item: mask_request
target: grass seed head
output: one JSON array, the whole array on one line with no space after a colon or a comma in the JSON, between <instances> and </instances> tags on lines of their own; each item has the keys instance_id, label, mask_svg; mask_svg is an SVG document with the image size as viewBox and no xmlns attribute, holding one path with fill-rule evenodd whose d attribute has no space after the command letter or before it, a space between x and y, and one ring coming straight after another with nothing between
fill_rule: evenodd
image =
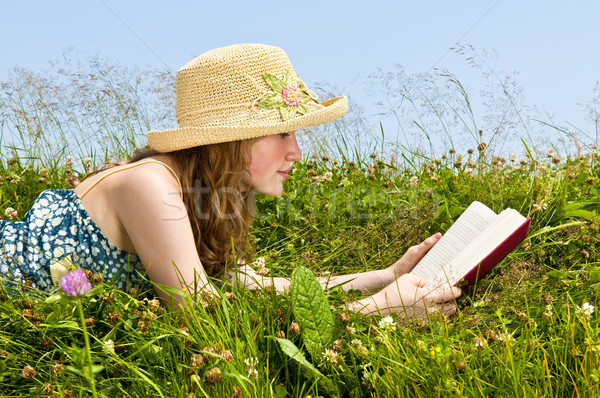
<instances>
[{"instance_id":1,"label":"grass seed head","mask_svg":"<svg viewBox=\"0 0 600 398\"><path fill-rule=\"evenodd\" d=\"M589 252L584 249L582 249L580 253L582 258L585 260L589 260L588 259L590 255Z\"/></svg>"},{"instance_id":2,"label":"grass seed head","mask_svg":"<svg viewBox=\"0 0 600 398\"><path fill-rule=\"evenodd\" d=\"M205 365L205 358L202 354L196 353L192 355L190 361L190 369L191 367L190 372L192 372L192 369L202 367Z\"/></svg>"},{"instance_id":3,"label":"grass seed head","mask_svg":"<svg viewBox=\"0 0 600 398\"><path fill-rule=\"evenodd\" d=\"M33 309L35 304L33 300L29 299L23 299L21 303L22 303L23 307L29 309Z\"/></svg>"},{"instance_id":4,"label":"grass seed head","mask_svg":"<svg viewBox=\"0 0 600 398\"><path fill-rule=\"evenodd\" d=\"M223 350L221 353L222 360L228 362L232 362L234 359L233 355L230 350Z\"/></svg>"},{"instance_id":5,"label":"grass seed head","mask_svg":"<svg viewBox=\"0 0 600 398\"><path fill-rule=\"evenodd\" d=\"M43 387L42 392L46 394L51 394L55 389L55 388L52 384L48 383Z\"/></svg>"},{"instance_id":6,"label":"grass seed head","mask_svg":"<svg viewBox=\"0 0 600 398\"><path fill-rule=\"evenodd\" d=\"M210 346L206 346L201 350L204 351L206 353L213 354L217 354L217 349L214 347Z\"/></svg>"},{"instance_id":7,"label":"grass seed head","mask_svg":"<svg viewBox=\"0 0 600 398\"><path fill-rule=\"evenodd\" d=\"M22 375L25 379L30 380L34 378L36 374L36 370L32 367L28 365L26 365L22 370Z\"/></svg>"},{"instance_id":8,"label":"grass seed head","mask_svg":"<svg viewBox=\"0 0 600 398\"><path fill-rule=\"evenodd\" d=\"M61 362L59 362L52 365L51 373L56 377L60 376L63 369L64 369L64 364Z\"/></svg>"},{"instance_id":9,"label":"grass seed head","mask_svg":"<svg viewBox=\"0 0 600 398\"><path fill-rule=\"evenodd\" d=\"M204 380L205 384L209 385L213 385L222 380L222 373L220 369L221 368L215 367L206 372L204 378Z\"/></svg>"},{"instance_id":10,"label":"grass seed head","mask_svg":"<svg viewBox=\"0 0 600 398\"><path fill-rule=\"evenodd\" d=\"M300 328L299 324L294 321L292 321L289 327L289 329L288 331L290 335L296 335L300 333Z\"/></svg>"},{"instance_id":11,"label":"grass seed head","mask_svg":"<svg viewBox=\"0 0 600 398\"><path fill-rule=\"evenodd\" d=\"M146 318L142 319L143 320L138 321L138 328L140 331L141 332L147 332L149 328L150 319Z\"/></svg>"},{"instance_id":12,"label":"grass seed head","mask_svg":"<svg viewBox=\"0 0 600 398\"><path fill-rule=\"evenodd\" d=\"M237 297L234 293L230 292L225 292L224 294L226 299L230 302L236 301Z\"/></svg>"},{"instance_id":13,"label":"grass seed head","mask_svg":"<svg viewBox=\"0 0 600 398\"><path fill-rule=\"evenodd\" d=\"M100 299L101 301L108 304L108 303L112 303L110 302L114 301L114 295L112 294L105 294L100 297Z\"/></svg>"},{"instance_id":14,"label":"grass seed head","mask_svg":"<svg viewBox=\"0 0 600 398\"><path fill-rule=\"evenodd\" d=\"M231 398L243 398L243 394L241 388L237 386L234 386L232 390Z\"/></svg>"},{"instance_id":15,"label":"grass seed head","mask_svg":"<svg viewBox=\"0 0 600 398\"><path fill-rule=\"evenodd\" d=\"M342 341L339 339L338 339L333 342L332 347L334 351L339 353L340 352L342 351Z\"/></svg>"},{"instance_id":16,"label":"grass seed head","mask_svg":"<svg viewBox=\"0 0 600 398\"><path fill-rule=\"evenodd\" d=\"M49 337L43 337L40 341L41 346L46 349L50 348L52 346L53 342L53 341L52 337L48 336Z\"/></svg>"},{"instance_id":17,"label":"grass seed head","mask_svg":"<svg viewBox=\"0 0 600 398\"><path fill-rule=\"evenodd\" d=\"M107 318L110 323L117 323L121 317L121 316L120 312L116 311L112 311L114 312L109 313Z\"/></svg>"}]
</instances>

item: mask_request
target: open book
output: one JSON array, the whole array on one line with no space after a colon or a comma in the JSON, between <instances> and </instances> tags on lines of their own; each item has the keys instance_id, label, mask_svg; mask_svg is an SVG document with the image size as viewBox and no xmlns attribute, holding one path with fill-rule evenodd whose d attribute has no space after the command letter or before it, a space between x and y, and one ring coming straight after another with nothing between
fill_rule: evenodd
<instances>
[{"instance_id":1,"label":"open book","mask_svg":"<svg viewBox=\"0 0 600 398\"><path fill-rule=\"evenodd\" d=\"M428 285L433 284L440 286L447 285L458 286L466 288L472 285L502 259L527 236L531 219L521 215L518 211L509 208L497 214L482 203L475 201L462 214L437 243L414 268L411 273L418 276L429 279Z\"/></svg>"}]
</instances>

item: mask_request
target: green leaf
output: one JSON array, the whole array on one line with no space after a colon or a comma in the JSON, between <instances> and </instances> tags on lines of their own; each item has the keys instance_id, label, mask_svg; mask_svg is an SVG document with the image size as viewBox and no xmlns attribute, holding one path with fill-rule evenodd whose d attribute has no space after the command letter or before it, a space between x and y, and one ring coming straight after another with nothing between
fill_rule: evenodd
<instances>
[{"instance_id":1,"label":"green leaf","mask_svg":"<svg viewBox=\"0 0 600 398\"><path fill-rule=\"evenodd\" d=\"M308 268L300 266L296 268L292 274L290 291L291 291L292 306L296 321L299 325L304 343L310 353L313 357L320 355L324 347L330 344L332 340L335 326L333 314L325 295L319 283L314 275Z\"/></svg>"},{"instance_id":2,"label":"green leaf","mask_svg":"<svg viewBox=\"0 0 600 398\"><path fill-rule=\"evenodd\" d=\"M45 303L51 304L59 301L62 299L62 295L58 293L56 293L49 296L45 299Z\"/></svg>"},{"instance_id":3,"label":"green leaf","mask_svg":"<svg viewBox=\"0 0 600 398\"><path fill-rule=\"evenodd\" d=\"M557 280L562 280L567 279L568 276L566 272L562 270L552 270L547 273L547 274L549 277Z\"/></svg>"},{"instance_id":4,"label":"green leaf","mask_svg":"<svg viewBox=\"0 0 600 398\"><path fill-rule=\"evenodd\" d=\"M296 347L292 341L286 339L276 338L279 343L280 347L285 354L296 361L302 366L315 373L319 377L324 377L311 363L307 361L303 354L298 347Z\"/></svg>"},{"instance_id":5,"label":"green leaf","mask_svg":"<svg viewBox=\"0 0 600 398\"><path fill-rule=\"evenodd\" d=\"M279 107L283 122L284 121L286 121L294 117L297 113L295 108L289 107L287 105L283 105L285 106Z\"/></svg>"},{"instance_id":6,"label":"green leaf","mask_svg":"<svg viewBox=\"0 0 600 398\"><path fill-rule=\"evenodd\" d=\"M82 372L78 369L76 367L70 366L66 366L65 369L65 371L72 373L76 375L82 375Z\"/></svg>"},{"instance_id":7,"label":"green leaf","mask_svg":"<svg viewBox=\"0 0 600 398\"><path fill-rule=\"evenodd\" d=\"M310 112L310 110L307 106L307 105L301 102L298 106L297 108L297 112L302 114L306 114Z\"/></svg>"},{"instance_id":8,"label":"green leaf","mask_svg":"<svg viewBox=\"0 0 600 398\"><path fill-rule=\"evenodd\" d=\"M574 217L586 219L593 222L598 222L600 218L599 214L593 211L582 209L586 204L579 202L567 202L564 206L562 216L564 218L570 218Z\"/></svg>"},{"instance_id":9,"label":"green leaf","mask_svg":"<svg viewBox=\"0 0 600 398\"><path fill-rule=\"evenodd\" d=\"M284 75L282 82L283 82L284 86L289 86L296 87L296 82L292 74L289 70L285 70Z\"/></svg>"},{"instance_id":10,"label":"green leaf","mask_svg":"<svg viewBox=\"0 0 600 398\"><path fill-rule=\"evenodd\" d=\"M600 217L596 212L580 209L582 210L573 210L565 211L563 215L566 218L576 217L581 218L588 220L592 222L598 222L600 218Z\"/></svg>"},{"instance_id":11,"label":"green leaf","mask_svg":"<svg viewBox=\"0 0 600 398\"><path fill-rule=\"evenodd\" d=\"M263 78L269 87L274 91L280 93L283 89L285 85L283 81L282 81L277 77L267 72L263 73Z\"/></svg>"},{"instance_id":12,"label":"green leaf","mask_svg":"<svg viewBox=\"0 0 600 398\"><path fill-rule=\"evenodd\" d=\"M590 270L589 281L592 283L596 283L600 282L600 267L594 267Z\"/></svg>"},{"instance_id":13,"label":"green leaf","mask_svg":"<svg viewBox=\"0 0 600 398\"><path fill-rule=\"evenodd\" d=\"M285 104L282 98L280 93L271 92L271 93L266 94L257 104L259 107L264 108L279 108L286 105Z\"/></svg>"},{"instance_id":14,"label":"green leaf","mask_svg":"<svg viewBox=\"0 0 600 398\"><path fill-rule=\"evenodd\" d=\"M291 358L298 362L302 371L305 376L315 378L320 388L322 388L327 394L332 396L340 394L339 393L333 382L325 376L310 363L306 359L298 347L295 346L293 342L287 339L276 338L283 352Z\"/></svg>"}]
</instances>

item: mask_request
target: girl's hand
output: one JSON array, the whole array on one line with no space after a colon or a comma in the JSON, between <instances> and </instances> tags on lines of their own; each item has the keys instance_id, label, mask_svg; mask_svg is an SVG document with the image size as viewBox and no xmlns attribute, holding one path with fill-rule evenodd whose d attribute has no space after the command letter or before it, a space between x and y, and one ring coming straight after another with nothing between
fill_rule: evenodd
<instances>
[{"instance_id":1,"label":"girl's hand","mask_svg":"<svg viewBox=\"0 0 600 398\"><path fill-rule=\"evenodd\" d=\"M358 302L364 306L361 312L388 314L393 312L398 314L405 319L421 318L426 321L428 313L439 312L449 315L456 312L456 304L454 299L460 296L462 292L459 288L453 287L438 288L434 290L426 286L427 280L418 277L411 274L404 274L396 280L374 295Z\"/></svg>"},{"instance_id":2,"label":"girl's hand","mask_svg":"<svg viewBox=\"0 0 600 398\"><path fill-rule=\"evenodd\" d=\"M441 238L442 234L438 232L424 240L420 245L415 245L409 248L401 258L391 266L386 269L392 274L393 280L411 271L425 255Z\"/></svg>"}]
</instances>

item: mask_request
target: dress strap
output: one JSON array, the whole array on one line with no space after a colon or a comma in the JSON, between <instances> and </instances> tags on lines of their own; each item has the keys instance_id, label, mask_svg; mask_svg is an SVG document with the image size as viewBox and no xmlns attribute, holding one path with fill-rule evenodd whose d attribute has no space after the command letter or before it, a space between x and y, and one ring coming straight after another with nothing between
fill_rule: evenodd
<instances>
[{"instance_id":1,"label":"dress strap","mask_svg":"<svg viewBox=\"0 0 600 398\"><path fill-rule=\"evenodd\" d=\"M89 186L79 195L81 199L94 187L101 181L107 177L115 173L145 164L150 163L157 163L162 165L168 169L174 176L177 181L179 188L179 193L182 198L183 196L183 190L178 176L172 168L163 162L153 159L146 159L133 163L124 165L122 167L111 170L101 177L95 181Z\"/></svg>"}]
</instances>

